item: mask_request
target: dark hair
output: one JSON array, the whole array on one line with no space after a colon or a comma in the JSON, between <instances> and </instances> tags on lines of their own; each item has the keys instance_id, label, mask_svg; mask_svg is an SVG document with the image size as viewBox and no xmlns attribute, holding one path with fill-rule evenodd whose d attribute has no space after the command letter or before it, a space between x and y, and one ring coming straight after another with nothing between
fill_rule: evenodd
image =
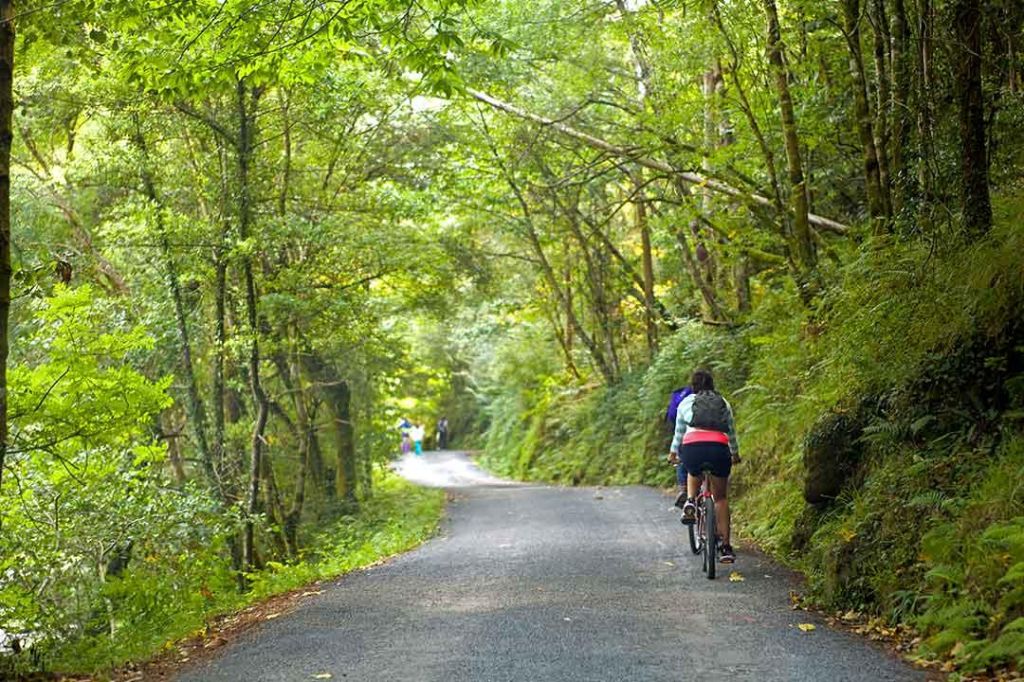
<instances>
[{"instance_id":1,"label":"dark hair","mask_svg":"<svg viewBox=\"0 0 1024 682\"><path fill-rule=\"evenodd\" d=\"M711 391L715 390L714 381L713 377L710 371L702 368L698 368L694 372L691 379L691 387L694 393L699 393L705 391Z\"/></svg>"}]
</instances>

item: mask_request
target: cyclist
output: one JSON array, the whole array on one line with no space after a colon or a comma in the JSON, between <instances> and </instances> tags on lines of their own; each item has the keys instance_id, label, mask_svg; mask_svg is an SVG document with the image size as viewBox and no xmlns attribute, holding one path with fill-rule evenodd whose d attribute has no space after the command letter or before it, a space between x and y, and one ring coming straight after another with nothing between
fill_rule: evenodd
<instances>
[{"instance_id":1,"label":"cyclist","mask_svg":"<svg viewBox=\"0 0 1024 682\"><path fill-rule=\"evenodd\" d=\"M716 503L717 531L722 540L720 562L733 563L736 559L731 545L728 497L728 482L732 464L741 462L739 454L732 411L727 401L715 390L713 377L709 370L697 369L693 374L691 382L692 394L683 399L678 408L674 435L668 457L669 463L680 464L677 475L680 486L686 485L677 502L677 507L684 495L682 524L694 524L696 514L695 498L699 491L702 468L706 466L711 470L711 489Z\"/></svg>"}]
</instances>

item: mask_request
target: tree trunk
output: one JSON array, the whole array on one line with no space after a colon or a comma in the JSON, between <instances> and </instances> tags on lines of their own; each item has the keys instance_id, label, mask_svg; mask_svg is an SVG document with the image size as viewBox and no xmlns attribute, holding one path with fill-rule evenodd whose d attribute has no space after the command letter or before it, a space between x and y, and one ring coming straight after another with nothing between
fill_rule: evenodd
<instances>
[{"instance_id":1,"label":"tree trunk","mask_svg":"<svg viewBox=\"0 0 1024 682\"><path fill-rule=\"evenodd\" d=\"M282 354L276 354L274 361L286 390L292 397L296 415L294 430L299 452L299 460L295 475L294 493L290 507L284 515L283 526L284 537L290 553L296 556L298 549L297 533L305 502L305 493L307 473L310 467L312 443L316 437L314 425L311 421L307 407L307 390L304 384L299 363L293 360L289 362Z\"/></svg>"},{"instance_id":2,"label":"tree trunk","mask_svg":"<svg viewBox=\"0 0 1024 682\"><path fill-rule=\"evenodd\" d=\"M985 131L984 102L982 87L982 21L980 0L957 0L954 6L954 26L959 50L953 54L956 65L956 92L959 111L959 129L961 145L961 189L963 224L967 234L974 237L986 234L992 226L992 212L989 193L988 169Z\"/></svg>"},{"instance_id":3,"label":"tree trunk","mask_svg":"<svg viewBox=\"0 0 1024 682\"><path fill-rule=\"evenodd\" d=\"M675 235L682 252L684 264L688 271L695 285L701 293L704 301L714 318L715 323L727 321L725 313L717 299L714 291L707 283L701 275L699 265L686 235L687 227L680 227L675 230ZM685 190L680 186L679 191L685 194Z\"/></svg>"},{"instance_id":4,"label":"tree trunk","mask_svg":"<svg viewBox=\"0 0 1024 682\"><path fill-rule=\"evenodd\" d=\"M573 312L574 300L574 292L572 278L572 261L568 242L563 242L565 300L563 306L566 322L564 328L564 332L559 338L564 338L562 345L568 367L572 374L579 380L580 376L573 357L574 341L574 331L572 326L569 322L569 315ZM552 315L556 328L561 327L558 323L558 311L556 310Z\"/></svg>"},{"instance_id":5,"label":"tree trunk","mask_svg":"<svg viewBox=\"0 0 1024 682\"><path fill-rule=\"evenodd\" d=\"M922 0L919 27L918 81L919 89L917 101L919 142L918 165L918 179L922 204L928 206L934 197L934 184L930 164L934 158L933 151L934 125L932 107L933 10L931 0ZM925 222L930 222L930 211L923 214Z\"/></svg>"},{"instance_id":6,"label":"tree trunk","mask_svg":"<svg viewBox=\"0 0 1024 682\"><path fill-rule=\"evenodd\" d=\"M186 387L186 403L189 419L208 484L217 494L221 492L215 471L212 453L208 443L205 410L199 391L192 356L192 349L179 274L171 248L164 219L164 208L151 170L147 144L140 123L136 117L135 124L135 141L141 156L141 167L140 171L144 194L151 203L156 212L157 237L165 267L165 274L174 307L176 326L181 351L180 364Z\"/></svg>"},{"instance_id":7,"label":"tree trunk","mask_svg":"<svg viewBox=\"0 0 1024 682\"><path fill-rule=\"evenodd\" d=\"M215 343L213 365L212 397L213 407L213 453L216 473L219 479L225 458L225 402L226 398L225 383L225 357L227 340L226 317L226 297L227 275L226 250L224 238L227 235L223 235L214 255L215 277Z\"/></svg>"},{"instance_id":8,"label":"tree trunk","mask_svg":"<svg viewBox=\"0 0 1024 682\"><path fill-rule=\"evenodd\" d=\"M736 89L740 107L751 128L762 154L772 191L771 198L775 207L783 221L784 228L782 232L788 242L791 238L791 232L789 222L789 217L786 212L776 167L774 152L766 139L759 122L754 113L738 70L741 62L739 53L725 27L716 0L712 8L712 17L729 50L731 57L729 69L732 75L732 82Z\"/></svg>"},{"instance_id":9,"label":"tree trunk","mask_svg":"<svg viewBox=\"0 0 1024 682\"><path fill-rule=\"evenodd\" d=\"M264 483L264 492L267 515L272 520L277 532L269 533L275 544L275 549L278 556L295 558L297 554L297 548L293 548L289 543L286 529L287 517L276 481L276 477L269 453L265 453L261 460L261 473Z\"/></svg>"},{"instance_id":10,"label":"tree trunk","mask_svg":"<svg viewBox=\"0 0 1024 682\"><path fill-rule=\"evenodd\" d=\"M817 265L817 257L809 221L809 198L804 176L798 132L793 104L788 85L790 75L784 59L784 45L782 41L775 0L762 0L767 20L767 55L774 78L774 83L779 102L786 153L791 196L790 205L793 216L793 227L796 254L801 277L800 288L805 289L808 283L807 278Z\"/></svg>"},{"instance_id":11,"label":"tree trunk","mask_svg":"<svg viewBox=\"0 0 1024 682\"><path fill-rule=\"evenodd\" d=\"M865 185L869 213L873 222L873 230L877 235L885 232L887 228L886 222L887 214L881 186L878 153L875 143L872 121L872 114L868 97L861 42L860 25L861 17L860 0L842 0L845 36L848 44L850 72L853 80L855 117L862 150Z\"/></svg>"},{"instance_id":12,"label":"tree trunk","mask_svg":"<svg viewBox=\"0 0 1024 682\"><path fill-rule=\"evenodd\" d=\"M332 489L334 497L344 504L346 513L358 510L358 500L356 494L356 485L357 469L354 426L352 418L351 399L351 390L348 382L340 377L334 368L313 351L307 350L301 354L301 360L309 375L315 380L325 399L334 424L336 465Z\"/></svg>"},{"instance_id":13,"label":"tree trunk","mask_svg":"<svg viewBox=\"0 0 1024 682\"><path fill-rule=\"evenodd\" d=\"M280 191L278 198L278 213L282 216L286 215L292 170L292 151L290 105L290 97L286 89L280 89L279 93L282 121L284 155Z\"/></svg>"},{"instance_id":14,"label":"tree trunk","mask_svg":"<svg viewBox=\"0 0 1024 682\"><path fill-rule=\"evenodd\" d=\"M256 410L250 445L249 481L243 544L243 559L246 569L253 568L254 548L254 519L258 506L265 429L269 414L269 403L260 380L260 362L258 309L258 299L254 277L251 256L245 255L242 260L246 312L250 342L249 365L249 380ZM249 172L253 149L255 110L259 95L255 89L251 94L242 79L237 83L237 97L239 129L237 151L239 182L238 211L240 240L244 242L249 239L252 219L252 204Z\"/></svg>"},{"instance_id":15,"label":"tree trunk","mask_svg":"<svg viewBox=\"0 0 1024 682\"><path fill-rule=\"evenodd\" d=\"M750 267L749 258L746 253L742 253L734 266L733 271L737 297L737 309L741 315L751 312L752 308L752 301L750 281Z\"/></svg>"},{"instance_id":16,"label":"tree trunk","mask_svg":"<svg viewBox=\"0 0 1024 682\"><path fill-rule=\"evenodd\" d=\"M718 287L719 258L716 247L718 242L716 230L712 228L714 212L713 193L705 186L701 191L699 200L701 220L691 223L692 234L697 245L698 264L707 283L715 291ZM719 148L718 119L719 112L718 102L719 90L722 80L720 66L716 63L704 72L702 80L703 108L703 136L702 171L709 177L713 170L710 156Z\"/></svg>"},{"instance_id":17,"label":"tree trunk","mask_svg":"<svg viewBox=\"0 0 1024 682\"><path fill-rule=\"evenodd\" d=\"M175 482L180 486L185 484L187 480L184 464L180 451L179 438L179 430L175 423L172 410L164 410L160 418L163 437L167 442L168 454L168 460L174 475Z\"/></svg>"},{"instance_id":18,"label":"tree trunk","mask_svg":"<svg viewBox=\"0 0 1024 682\"><path fill-rule=\"evenodd\" d=\"M336 495L333 472L325 465L323 454L318 433L318 420L319 402L315 395L311 394L311 405L309 411L310 418L309 463L309 468L316 484L316 489L324 494L325 507L332 510L336 505Z\"/></svg>"},{"instance_id":19,"label":"tree trunk","mask_svg":"<svg viewBox=\"0 0 1024 682\"><path fill-rule=\"evenodd\" d=\"M583 212L577 211L575 216L589 228L591 236L595 237L618 264L635 285L629 289L629 294L642 305L646 305L646 300L644 295L645 285L644 278L627 259L611 239L601 230L601 226L592 217ZM672 331L676 328L671 314L660 300L655 297L652 302L658 319ZM645 201L645 214L655 209Z\"/></svg>"},{"instance_id":20,"label":"tree trunk","mask_svg":"<svg viewBox=\"0 0 1024 682\"><path fill-rule=\"evenodd\" d=\"M612 376L618 376L620 372L611 315L612 307L609 301L605 284L607 268L590 252L588 242L580 227L577 217L580 212L578 208L578 201L573 201L569 208L563 208L563 212L567 217L567 222L579 246L579 251L582 257L591 300L591 311L596 322L595 342L601 339L603 348L603 357L608 363ZM538 258L547 259L538 239L535 245L535 252L538 248ZM555 204L562 205L556 192L553 197ZM530 226L531 234L534 229Z\"/></svg>"},{"instance_id":21,"label":"tree trunk","mask_svg":"<svg viewBox=\"0 0 1024 682\"><path fill-rule=\"evenodd\" d=\"M10 161L13 136L12 126L14 103L13 94L14 46L15 41L14 8L13 0L0 0L0 485L8 448L8 400L7 367L9 351L9 321L11 297L10 289L12 273L11 257L10 180Z\"/></svg>"},{"instance_id":22,"label":"tree trunk","mask_svg":"<svg viewBox=\"0 0 1024 682\"><path fill-rule=\"evenodd\" d=\"M1007 60L1008 64L1007 77L1007 87L1010 94L1014 95L1018 94L1020 87L1020 78L1018 69L1016 44L1017 36L1014 32L1010 32L1007 37Z\"/></svg>"},{"instance_id":23,"label":"tree trunk","mask_svg":"<svg viewBox=\"0 0 1024 682\"><path fill-rule=\"evenodd\" d=\"M336 445L336 470L335 489L337 498L343 500L347 511L355 511L358 506L356 494L356 461L355 434L351 406L351 392L348 382L341 380L333 382L329 390L330 398L328 405L335 423Z\"/></svg>"},{"instance_id":24,"label":"tree trunk","mask_svg":"<svg viewBox=\"0 0 1024 682\"><path fill-rule=\"evenodd\" d=\"M889 121L891 113L891 88L889 62L891 51L891 39L884 0L868 0L871 4L873 43L873 51L876 79L876 111L874 133L879 165L879 178L882 202L887 218L892 216L891 181L889 158Z\"/></svg>"},{"instance_id":25,"label":"tree trunk","mask_svg":"<svg viewBox=\"0 0 1024 682\"><path fill-rule=\"evenodd\" d=\"M228 492L228 484L224 477L226 441L225 421L226 399L225 368L226 363L227 341L226 299L227 295L227 256L229 248L229 229L227 221L221 219L216 244L213 250L213 256L215 276L214 305L214 350L212 374L213 436L212 448L216 474L221 484L225 489L225 498L230 497L234 501L234 491ZM222 180L221 199L222 205L226 207L229 201L228 164L224 140L217 138L218 152Z\"/></svg>"},{"instance_id":26,"label":"tree trunk","mask_svg":"<svg viewBox=\"0 0 1024 682\"><path fill-rule=\"evenodd\" d=\"M643 286L643 293L645 308L645 320L648 354L650 360L654 359L658 346L654 289L654 275L651 236L647 212L647 203L643 193L642 175L635 189L636 195L634 202L636 214L635 219L641 234Z\"/></svg>"},{"instance_id":27,"label":"tree trunk","mask_svg":"<svg viewBox=\"0 0 1024 682\"><path fill-rule=\"evenodd\" d=\"M529 217L524 220L527 227L527 236L540 265L544 277L566 314L568 325L580 339L589 352L595 364L607 383L614 383L615 375L605 358L600 348L582 326L579 319L557 279Z\"/></svg>"},{"instance_id":28,"label":"tree trunk","mask_svg":"<svg viewBox=\"0 0 1024 682\"><path fill-rule=\"evenodd\" d=\"M910 124L908 111L911 82L911 70L908 64L908 55L911 39L904 0L893 0L893 13L891 30L892 46L891 58L893 91L892 101L891 162L890 170L893 183L893 214L901 212L905 201L908 183L906 176L906 149L909 143Z\"/></svg>"}]
</instances>

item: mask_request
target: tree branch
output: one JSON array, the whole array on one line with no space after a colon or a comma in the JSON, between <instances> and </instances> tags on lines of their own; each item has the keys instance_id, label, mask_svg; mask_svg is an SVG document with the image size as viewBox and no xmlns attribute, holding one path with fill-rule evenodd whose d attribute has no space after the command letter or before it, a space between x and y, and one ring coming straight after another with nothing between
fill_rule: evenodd
<instances>
[{"instance_id":1,"label":"tree branch","mask_svg":"<svg viewBox=\"0 0 1024 682\"><path fill-rule=\"evenodd\" d=\"M574 128L562 122L553 120L533 113L474 89L467 87L466 92L475 99L501 111L555 130L595 148L616 156L628 158L638 165L664 173L672 174L689 183L706 187L711 191L745 200L756 205L776 210L776 204L771 200L758 194L746 192L721 181L688 171L683 171L666 162L648 157L638 147L622 147ZM819 229L846 236L850 228L846 224L813 214L809 214L809 222Z\"/></svg>"}]
</instances>

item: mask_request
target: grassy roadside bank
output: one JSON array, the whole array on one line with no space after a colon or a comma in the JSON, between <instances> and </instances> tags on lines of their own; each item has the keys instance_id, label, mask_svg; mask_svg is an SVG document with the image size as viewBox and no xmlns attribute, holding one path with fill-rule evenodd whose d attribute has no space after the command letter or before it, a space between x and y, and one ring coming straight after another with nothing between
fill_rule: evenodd
<instances>
[{"instance_id":1,"label":"grassy roadside bank","mask_svg":"<svg viewBox=\"0 0 1024 682\"><path fill-rule=\"evenodd\" d=\"M444 509L444 491L414 485L387 471L378 475L372 497L364 502L358 515L341 517L316 533L316 539L303 554L300 561L292 564L269 562L264 569L251 575L251 590L243 595L236 592L220 573L223 567L211 567L207 580L196 583L191 591L182 590L174 596L177 607L173 610L155 609L151 618L145 620L146 627L90 637L53 652L47 667L56 678L86 675L93 679L106 679L132 661L144 662L174 648L179 641L202 636L212 622L228 614L234 614L315 582L333 579L413 548L432 536L439 524ZM125 594L139 594L130 572L119 589ZM113 589L110 598L117 598Z\"/></svg>"}]
</instances>

